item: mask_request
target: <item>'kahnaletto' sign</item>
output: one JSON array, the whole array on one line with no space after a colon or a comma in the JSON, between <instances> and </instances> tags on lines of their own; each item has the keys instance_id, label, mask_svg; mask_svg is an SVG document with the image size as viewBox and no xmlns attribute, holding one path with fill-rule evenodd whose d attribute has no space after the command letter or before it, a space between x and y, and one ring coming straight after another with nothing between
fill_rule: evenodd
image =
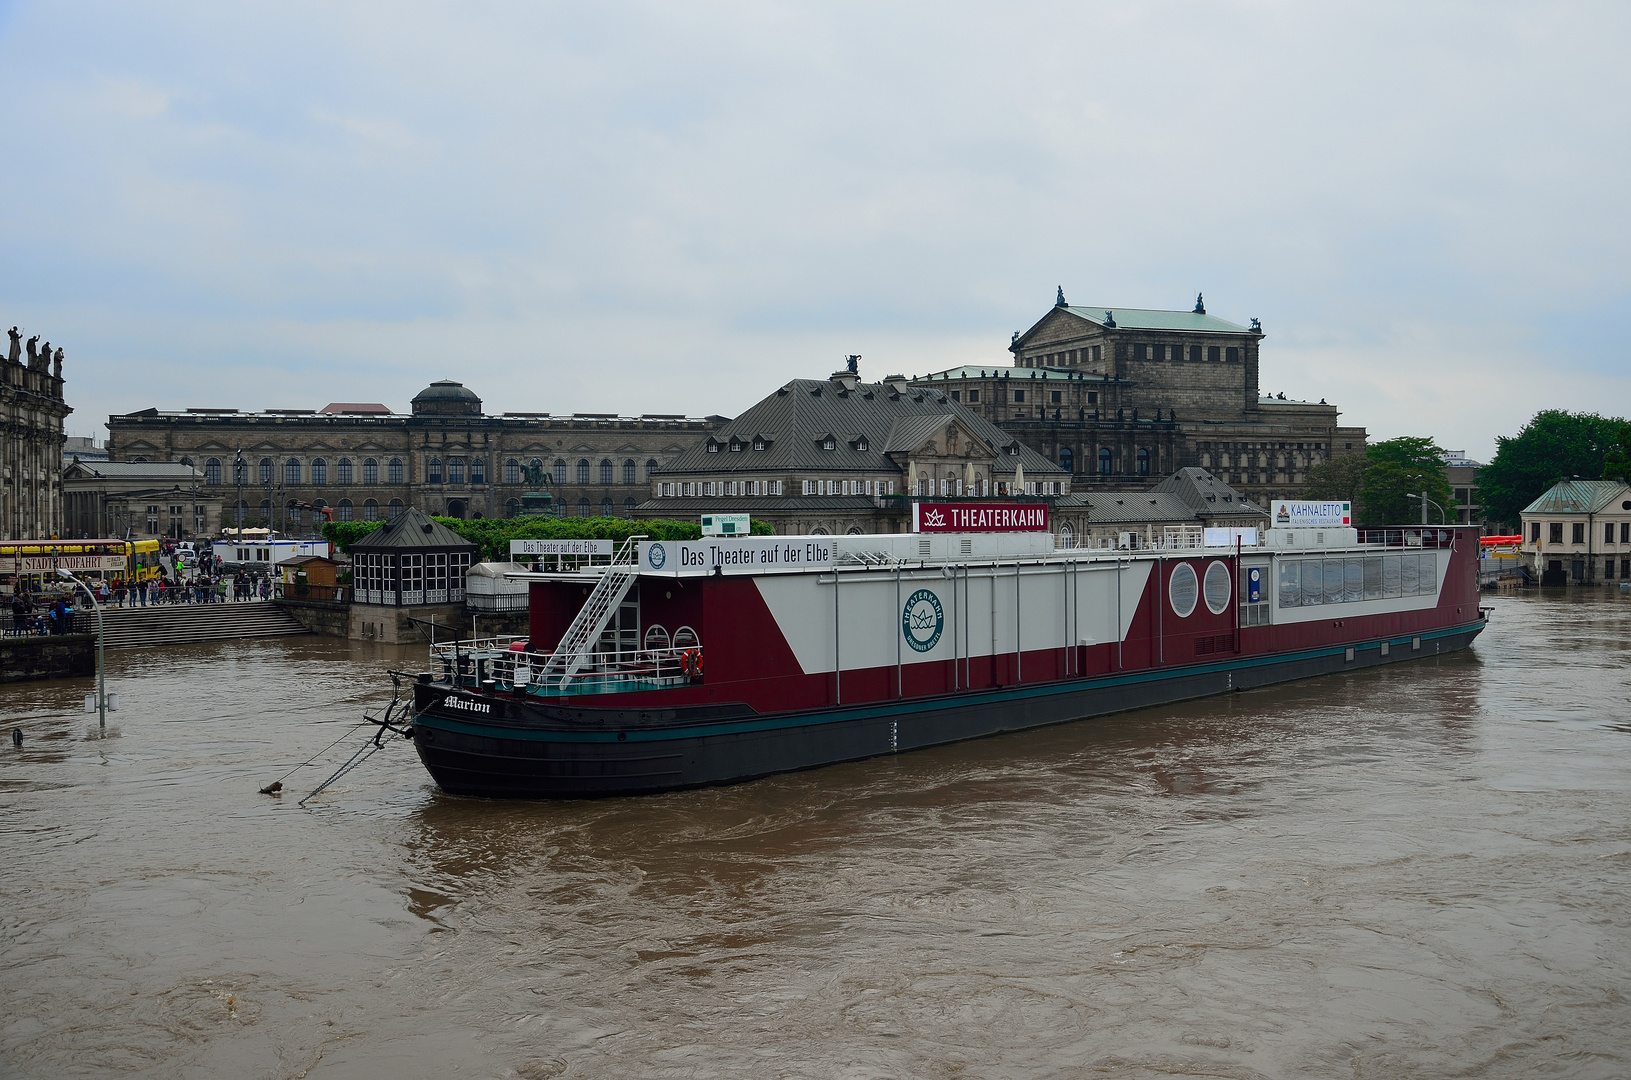
<instances>
[{"instance_id":1,"label":"'kahnaletto' sign","mask_svg":"<svg viewBox=\"0 0 1631 1080\"><path fill-rule=\"evenodd\" d=\"M1022 532L1049 532L1048 506L1044 503L991 503L981 502L959 503L913 502L913 532L985 533Z\"/></svg>"},{"instance_id":2,"label":"'kahnaletto' sign","mask_svg":"<svg viewBox=\"0 0 1631 1080\"><path fill-rule=\"evenodd\" d=\"M1272 525L1277 528L1320 528L1352 526L1352 503L1342 501L1273 500L1271 504Z\"/></svg>"}]
</instances>

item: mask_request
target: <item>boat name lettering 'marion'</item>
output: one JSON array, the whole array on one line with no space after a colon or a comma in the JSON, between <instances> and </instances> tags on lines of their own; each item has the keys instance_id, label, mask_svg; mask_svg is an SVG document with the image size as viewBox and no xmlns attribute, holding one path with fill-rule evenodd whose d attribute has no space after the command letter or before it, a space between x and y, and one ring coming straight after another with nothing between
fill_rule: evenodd
<instances>
[{"instance_id":1,"label":"boat name lettering 'marion'","mask_svg":"<svg viewBox=\"0 0 1631 1080\"><path fill-rule=\"evenodd\" d=\"M1271 528L1264 546L1201 547L1143 551L1055 550L1050 532L927 532L887 535L742 537L687 541L597 542L592 556L545 557L551 568L530 574L530 633L524 638L438 644L415 686L414 742L433 779L448 792L489 797L562 798L632 794L730 782L1447 652L1466 647L1485 625L1476 582L1478 538L1474 529Z\"/></svg>"}]
</instances>

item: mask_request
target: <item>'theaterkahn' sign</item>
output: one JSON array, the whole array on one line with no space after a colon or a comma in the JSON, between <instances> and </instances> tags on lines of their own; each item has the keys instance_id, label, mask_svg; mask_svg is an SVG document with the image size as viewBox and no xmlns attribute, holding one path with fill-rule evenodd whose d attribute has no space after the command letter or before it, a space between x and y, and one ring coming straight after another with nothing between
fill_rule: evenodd
<instances>
[{"instance_id":1,"label":"'theaterkahn' sign","mask_svg":"<svg viewBox=\"0 0 1631 1080\"><path fill-rule=\"evenodd\" d=\"M913 532L1049 532L1048 507L1045 503L988 503L984 502L952 503L914 502L913 507Z\"/></svg>"}]
</instances>

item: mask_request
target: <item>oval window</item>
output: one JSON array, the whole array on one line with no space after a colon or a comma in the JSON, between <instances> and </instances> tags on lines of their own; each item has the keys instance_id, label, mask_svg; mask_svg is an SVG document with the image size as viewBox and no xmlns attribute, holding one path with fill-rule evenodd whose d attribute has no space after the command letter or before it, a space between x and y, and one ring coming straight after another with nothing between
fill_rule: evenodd
<instances>
[{"instance_id":1,"label":"oval window","mask_svg":"<svg viewBox=\"0 0 1631 1080\"><path fill-rule=\"evenodd\" d=\"M1227 610L1232 594L1231 574L1228 567L1223 561L1213 561L1209 566L1204 577L1204 598L1209 611L1215 615L1223 614Z\"/></svg>"},{"instance_id":2,"label":"oval window","mask_svg":"<svg viewBox=\"0 0 1631 1080\"><path fill-rule=\"evenodd\" d=\"M1169 578L1169 600L1173 611L1181 618L1186 618L1192 614L1197 606L1199 590L1199 583L1195 570L1187 563L1182 563L1173 569Z\"/></svg>"}]
</instances>

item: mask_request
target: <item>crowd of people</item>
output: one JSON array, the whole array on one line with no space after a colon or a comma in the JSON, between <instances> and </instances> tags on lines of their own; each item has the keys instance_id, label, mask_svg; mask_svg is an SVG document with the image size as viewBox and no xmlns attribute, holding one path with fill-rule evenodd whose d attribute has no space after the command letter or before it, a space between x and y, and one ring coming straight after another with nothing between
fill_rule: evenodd
<instances>
[{"instance_id":1,"label":"crowd of people","mask_svg":"<svg viewBox=\"0 0 1631 1080\"><path fill-rule=\"evenodd\" d=\"M204 567L187 564L184 558L168 559L160 575L141 582L104 579L90 583L97 604L104 607L141 607L166 604L242 603L269 599L277 591L269 572L226 572L222 566ZM76 614L88 612L91 605L83 599L83 592L66 585L47 588L21 577L12 581L10 635L64 634L74 632Z\"/></svg>"}]
</instances>

